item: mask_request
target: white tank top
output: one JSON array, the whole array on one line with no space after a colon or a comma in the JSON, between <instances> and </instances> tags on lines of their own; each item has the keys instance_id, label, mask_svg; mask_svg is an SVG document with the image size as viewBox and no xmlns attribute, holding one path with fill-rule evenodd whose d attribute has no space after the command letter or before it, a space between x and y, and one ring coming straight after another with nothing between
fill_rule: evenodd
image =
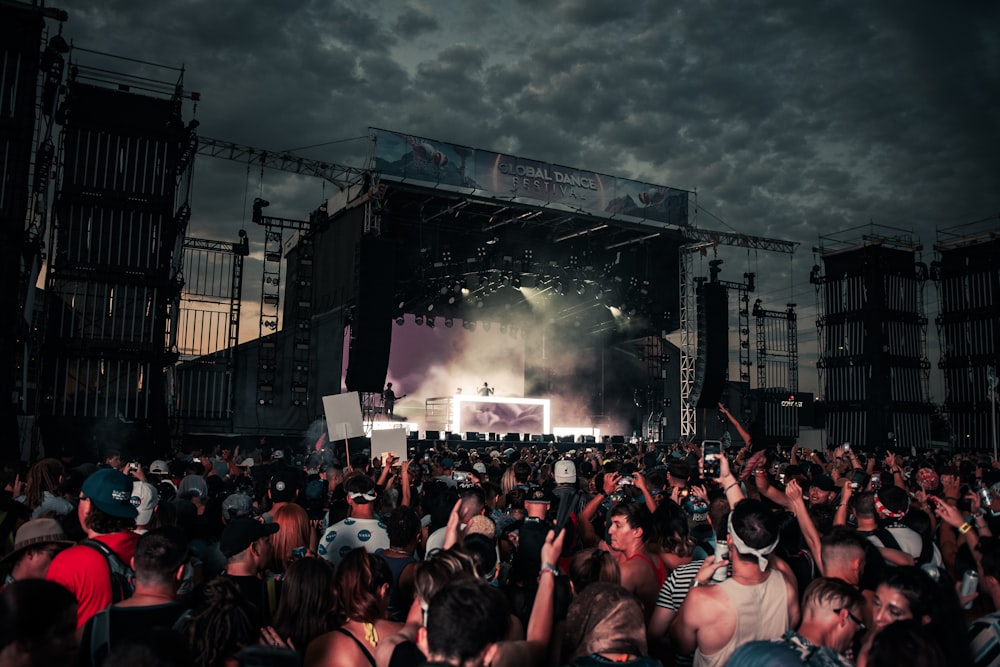
<instances>
[{"instance_id":1,"label":"white tank top","mask_svg":"<svg viewBox=\"0 0 1000 667\"><path fill-rule=\"evenodd\" d=\"M727 595L736 612L736 626L732 637L722 649L711 655L705 655L697 648L694 659L694 667L710 667L723 666L739 646L751 641L780 639L790 626L786 583L780 572L771 570L767 578L762 583L754 585L743 585L732 579L728 579L719 585Z\"/></svg>"}]
</instances>

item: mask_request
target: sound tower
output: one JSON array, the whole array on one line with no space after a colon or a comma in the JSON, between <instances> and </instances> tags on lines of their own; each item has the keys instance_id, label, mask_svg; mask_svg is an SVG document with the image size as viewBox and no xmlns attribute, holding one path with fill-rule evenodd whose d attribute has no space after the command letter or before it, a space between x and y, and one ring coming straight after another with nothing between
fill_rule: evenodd
<instances>
[{"instance_id":1,"label":"sound tower","mask_svg":"<svg viewBox=\"0 0 1000 667\"><path fill-rule=\"evenodd\" d=\"M352 324L348 365L345 382L348 391L371 392L381 392L386 378L390 351L395 280L395 248L392 243L375 237L365 236L360 239L358 298Z\"/></svg>"},{"instance_id":2,"label":"sound tower","mask_svg":"<svg viewBox=\"0 0 1000 667\"><path fill-rule=\"evenodd\" d=\"M726 382L728 366L728 297L727 288L722 284L711 282L704 282L698 285L696 293L697 311L697 335L698 347L694 382L689 400L698 408L715 408L720 401Z\"/></svg>"}]
</instances>

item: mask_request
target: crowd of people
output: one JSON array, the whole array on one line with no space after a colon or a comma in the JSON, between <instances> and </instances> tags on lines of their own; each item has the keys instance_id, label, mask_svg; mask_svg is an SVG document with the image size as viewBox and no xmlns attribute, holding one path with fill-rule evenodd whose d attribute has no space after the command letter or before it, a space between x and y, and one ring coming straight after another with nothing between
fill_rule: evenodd
<instances>
[{"instance_id":1,"label":"crowd of people","mask_svg":"<svg viewBox=\"0 0 1000 667\"><path fill-rule=\"evenodd\" d=\"M557 449L554 443L412 442L403 460L341 450L233 452L221 445L151 461L131 461L110 450L100 463L53 459L4 466L0 511L0 665L127 665L486 666L825 665L1000 665L1000 543L991 536L1000 528L1000 467L983 454L889 450L862 452L842 446L827 452L754 443L734 419L744 443L720 451L704 443L597 443Z\"/></svg>"}]
</instances>

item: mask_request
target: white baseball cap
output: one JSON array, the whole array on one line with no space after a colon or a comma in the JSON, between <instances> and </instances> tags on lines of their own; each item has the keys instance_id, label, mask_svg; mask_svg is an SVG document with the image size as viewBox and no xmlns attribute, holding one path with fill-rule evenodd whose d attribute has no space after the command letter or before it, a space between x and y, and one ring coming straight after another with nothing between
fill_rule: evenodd
<instances>
[{"instance_id":1,"label":"white baseball cap","mask_svg":"<svg viewBox=\"0 0 1000 667\"><path fill-rule=\"evenodd\" d=\"M575 464L569 460L560 460L555 463L553 473L554 478L557 483L575 483L577 479Z\"/></svg>"},{"instance_id":2,"label":"white baseball cap","mask_svg":"<svg viewBox=\"0 0 1000 667\"><path fill-rule=\"evenodd\" d=\"M135 519L135 523L140 526L149 524L160 498L159 493L155 486L147 482L139 481L135 481L133 484L132 494L130 498L132 505L136 507L138 513Z\"/></svg>"}]
</instances>

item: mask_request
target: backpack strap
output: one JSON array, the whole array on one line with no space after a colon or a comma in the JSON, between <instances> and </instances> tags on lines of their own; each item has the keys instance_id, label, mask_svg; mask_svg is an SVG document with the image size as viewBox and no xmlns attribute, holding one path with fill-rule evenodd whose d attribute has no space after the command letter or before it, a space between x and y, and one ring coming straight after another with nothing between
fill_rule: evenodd
<instances>
[{"instance_id":1,"label":"backpack strap","mask_svg":"<svg viewBox=\"0 0 1000 667\"><path fill-rule=\"evenodd\" d=\"M879 540L885 548L893 549L901 552L901 550L899 543L886 526L875 531L872 535L879 539Z\"/></svg>"},{"instance_id":2,"label":"backpack strap","mask_svg":"<svg viewBox=\"0 0 1000 667\"><path fill-rule=\"evenodd\" d=\"M102 553L106 559L115 554L107 545L100 541L92 538L88 538L79 542L79 544L91 547Z\"/></svg>"},{"instance_id":3,"label":"backpack strap","mask_svg":"<svg viewBox=\"0 0 1000 667\"><path fill-rule=\"evenodd\" d=\"M87 538L78 543L93 548L103 555L108 566L112 592L112 602L118 602L130 596L132 590L121 590L116 580L116 573L120 573L127 572L127 585L134 585L134 573L109 546L98 540L90 538Z\"/></svg>"},{"instance_id":4,"label":"backpack strap","mask_svg":"<svg viewBox=\"0 0 1000 667\"><path fill-rule=\"evenodd\" d=\"M110 652L110 608L105 608L95 614L91 620L90 645L90 660L92 665L100 665Z\"/></svg>"},{"instance_id":5,"label":"backpack strap","mask_svg":"<svg viewBox=\"0 0 1000 667\"><path fill-rule=\"evenodd\" d=\"M171 629L179 634L183 635L186 628L190 620L194 614L194 610L189 608L184 611L175 621Z\"/></svg>"}]
</instances>

